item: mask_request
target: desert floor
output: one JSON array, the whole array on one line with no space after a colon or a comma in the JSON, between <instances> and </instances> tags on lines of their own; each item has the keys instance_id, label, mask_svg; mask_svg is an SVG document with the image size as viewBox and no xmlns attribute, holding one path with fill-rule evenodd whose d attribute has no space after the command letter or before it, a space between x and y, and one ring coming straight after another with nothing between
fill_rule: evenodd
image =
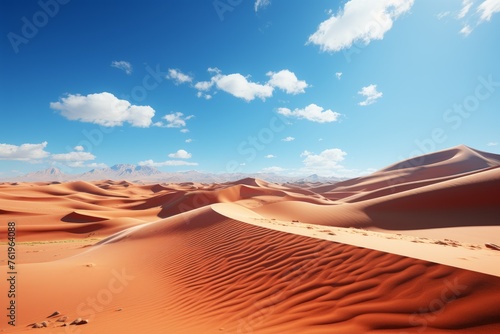
<instances>
[{"instance_id":1,"label":"desert floor","mask_svg":"<svg viewBox=\"0 0 500 334\"><path fill-rule=\"evenodd\" d=\"M500 157L461 146L425 156L417 165L401 162L368 176L333 184L275 184L252 178L221 184L182 183L178 184L147 184L123 181L10 183L0 184L0 265L3 277L0 305L4 313L0 332L13 333L358 333L500 333L500 251L487 247L488 243L500 244ZM8 222L15 223L15 298L8 297L8 246ZM15 300L15 325L10 327L7 308ZM70 325L78 317L89 323Z\"/></svg>"}]
</instances>

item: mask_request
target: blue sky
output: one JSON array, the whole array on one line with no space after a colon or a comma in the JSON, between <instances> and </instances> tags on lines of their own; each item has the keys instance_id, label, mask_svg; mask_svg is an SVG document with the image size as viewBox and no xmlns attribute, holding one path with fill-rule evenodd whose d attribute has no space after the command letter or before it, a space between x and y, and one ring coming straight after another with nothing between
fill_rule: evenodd
<instances>
[{"instance_id":1,"label":"blue sky","mask_svg":"<svg viewBox=\"0 0 500 334\"><path fill-rule=\"evenodd\" d=\"M286 175L318 174L351 177L362 175L409 157L464 144L480 150L500 153L500 0L453 1L374 0L326 1L271 0L161 1L5 0L0 3L0 102L2 106L0 141L0 177L7 177L55 166L68 173L79 173L93 168L125 163L154 166L163 171L252 172L271 171Z\"/></svg>"}]
</instances>

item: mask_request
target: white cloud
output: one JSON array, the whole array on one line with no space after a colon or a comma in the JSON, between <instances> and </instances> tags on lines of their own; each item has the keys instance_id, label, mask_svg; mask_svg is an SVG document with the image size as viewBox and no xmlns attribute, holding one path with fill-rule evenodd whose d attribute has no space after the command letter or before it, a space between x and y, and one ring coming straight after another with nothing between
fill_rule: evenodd
<instances>
[{"instance_id":1,"label":"white cloud","mask_svg":"<svg viewBox=\"0 0 500 334\"><path fill-rule=\"evenodd\" d=\"M335 75L336 76L338 80L340 80L343 73L341 72L336 72Z\"/></svg>"},{"instance_id":2,"label":"white cloud","mask_svg":"<svg viewBox=\"0 0 500 334\"><path fill-rule=\"evenodd\" d=\"M499 12L500 12L500 0L485 0L485 1L481 3L478 7L477 11L480 15L481 21L490 21L493 14Z\"/></svg>"},{"instance_id":3,"label":"white cloud","mask_svg":"<svg viewBox=\"0 0 500 334\"><path fill-rule=\"evenodd\" d=\"M189 120L194 117L194 115L184 116L184 114L180 112L174 112L176 113L168 114L162 117L163 120L167 121L167 122L166 126L163 122L157 122L153 125L160 127L177 128L185 127L186 125L186 121Z\"/></svg>"},{"instance_id":4,"label":"white cloud","mask_svg":"<svg viewBox=\"0 0 500 334\"><path fill-rule=\"evenodd\" d=\"M203 93L202 91L198 91L197 93L197 97L200 98L205 98L206 100L210 100L212 97L212 95Z\"/></svg>"},{"instance_id":5,"label":"white cloud","mask_svg":"<svg viewBox=\"0 0 500 334\"><path fill-rule=\"evenodd\" d=\"M195 88L200 91L207 91L211 89L214 83L213 81L201 81L203 82L198 82L195 84Z\"/></svg>"},{"instance_id":6,"label":"white cloud","mask_svg":"<svg viewBox=\"0 0 500 334\"><path fill-rule=\"evenodd\" d=\"M91 164L87 164L86 167L93 168L107 168L108 166L106 164L102 163L89 163Z\"/></svg>"},{"instance_id":7,"label":"white cloud","mask_svg":"<svg viewBox=\"0 0 500 334\"><path fill-rule=\"evenodd\" d=\"M84 152L83 146L77 146L73 149L76 151L60 154L51 154L51 160L62 163L70 167L86 167L84 162L95 160L95 156L89 152Z\"/></svg>"},{"instance_id":8,"label":"white cloud","mask_svg":"<svg viewBox=\"0 0 500 334\"><path fill-rule=\"evenodd\" d=\"M446 12L442 12L437 14L437 18L440 20L450 15L452 13L449 11L444 11Z\"/></svg>"},{"instance_id":9,"label":"white cloud","mask_svg":"<svg viewBox=\"0 0 500 334\"><path fill-rule=\"evenodd\" d=\"M377 85L371 84L371 85L364 87L362 87L358 94L363 96L367 98L363 101L358 104L361 106L366 106L370 105L374 103L380 98L383 96L383 93L377 91Z\"/></svg>"},{"instance_id":10,"label":"white cloud","mask_svg":"<svg viewBox=\"0 0 500 334\"><path fill-rule=\"evenodd\" d=\"M209 81L204 81L198 82L193 86L198 90L197 95L197 97L201 98L205 98L207 100L211 99L212 95L207 93L213 86L216 82L212 79ZM213 72L213 69L209 68L209 72Z\"/></svg>"},{"instance_id":11,"label":"white cloud","mask_svg":"<svg viewBox=\"0 0 500 334\"><path fill-rule=\"evenodd\" d=\"M124 121L136 127L149 127L152 123L152 118L155 114L155 110L149 106L141 106L131 105L128 101L119 99L112 94L107 92L92 94L84 96L78 94L74 95L70 94L66 97L61 98L60 102L50 102L50 108L60 111L61 115L70 120L77 120L84 122L93 123L110 127L123 125Z\"/></svg>"},{"instance_id":12,"label":"white cloud","mask_svg":"<svg viewBox=\"0 0 500 334\"><path fill-rule=\"evenodd\" d=\"M183 133L188 133L189 131L189 129L185 128L183 129L181 129L180 132Z\"/></svg>"},{"instance_id":13,"label":"white cloud","mask_svg":"<svg viewBox=\"0 0 500 334\"><path fill-rule=\"evenodd\" d=\"M276 87L284 91L288 94L295 94L304 93L305 91L304 89L308 87L308 84L303 80L299 80L294 73L286 69L280 71L276 73L271 71L266 74L271 78L267 83L273 87Z\"/></svg>"},{"instance_id":14,"label":"white cloud","mask_svg":"<svg viewBox=\"0 0 500 334\"><path fill-rule=\"evenodd\" d=\"M51 158L55 161L64 162L88 161L94 160L95 156L89 152L73 151L75 152L71 152L62 154L52 154Z\"/></svg>"},{"instance_id":15,"label":"white cloud","mask_svg":"<svg viewBox=\"0 0 500 334\"><path fill-rule=\"evenodd\" d=\"M411 9L415 0L350 0L344 6L343 10L339 12L337 16L334 15L320 24L316 32L309 37L308 43L318 44L323 51L339 51L351 47L353 43L360 41L367 45L373 40L379 40L383 39L385 33L392 28L394 20Z\"/></svg>"},{"instance_id":16,"label":"white cloud","mask_svg":"<svg viewBox=\"0 0 500 334\"><path fill-rule=\"evenodd\" d=\"M84 152L83 146L75 146L74 151L61 154L52 154L44 150L47 145L47 142L43 142L39 144L23 144L19 146L7 144L0 144L0 160L13 160L24 161L32 163L40 163L44 158L48 158L52 161L62 163L70 167L85 167L91 165L85 165L85 161L93 161L96 157L92 154L88 152Z\"/></svg>"},{"instance_id":17,"label":"white cloud","mask_svg":"<svg viewBox=\"0 0 500 334\"><path fill-rule=\"evenodd\" d=\"M176 69L168 69L168 73L167 77L168 79L172 79L176 84L180 84L189 83L193 81L193 79L191 76L187 75Z\"/></svg>"},{"instance_id":18,"label":"white cloud","mask_svg":"<svg viewBox=\"0 0 500 334\"><path fill-rule=\"evenodd\" d=\"M214 96L209 92L213 89L223 91L248 102L258 98L262 100L272 97L275 88L281 89L288 94L297 94L305 92L305 88L309 87L306 81L298 79L296 75L291 70L285 69L278 72L269 71L266 75L271 78L267 82L263 84L251 81L249 76L245 76L239 73L234 73L226 75L222 73L220 69L216 68L208 68L208 72L213 75L208 81L200 81L194 84L194 88L198 91L196 97L210 99Z\"/></svg>"},{"instance_id":19,"label":"white cloud","mask_svg":"<svg viewBox=\"0 0 500 334\"><path fill-rule=\"evenodd\" d=\"M473 29L468 25L464 25L462 29L458 32L461 34L465 36L465 37L469 35L471 34L469 33L471 33Z\"/></svg>"},{"instance_id":20,"label":"white cloud","mask_svg":"<svg viewBox=\"0 0 500 334\"><path fill-rule=\"evenodd\" d=\"M263 100L267 98L272 96L274 88L268 84L262 85L254 82L248 81L248 79L242 75L238 73L231 74L225 75L219 73L215 75L212 79L215 83L218 89L222 90L238 98L243 99L248 102L254 100L255 98L259 98Z\"/></svg>"},{"instance_id":21,"label":"white cloud","mask_svg":"<svg viewBox=\"0 0 500 334\"><path fill-rule=\"evenodd\" d=\"M290 142L295 140L295 138L290 136L286 137L281 140L285 142Z\"/></svg>"},{"instance_id":22,"label":"white cloud","mask_svg":"<svg viewBox=\"0 0 500 334\"><path fill-rule=\"evenodd\" d=\"M267 7L269 4L270 6L270 0L256 0L254 5L254 9L256 13L257 12L261 9Z\"/></svg>"},{"instance_id":23,"label":"white cloud","mask_svg":"<svg viewBox=\"0 0 500 334\"><path fill-rule=\"evenodd\" d=\"M344 168L338 163L343 161L347 153L337 148L329 149L323 151L319 154L315 154L306 150L301 155L301 157L306 157L303 161L305 167L304 170L312 172L317 171L331 170L335 169Z\"/></svg>"},{"instance_id":24,"label":"white cloud","mask_svg":"<svg viewBox=\"0 0 500 334\"><path fill-rule=\"evenodd\" d=\"M278 113L287 117L293 117L301 119L306 119L313 122L324 123L333 122L337 120L340 114L329 109L327 110L315 104L311 104L302 109L291 110L287 108L278 108Z\"/></svg>"},{"instance_id":25,"label":"white cloud","mask_svg":"<svg viewBox=\"0 0 500 334\"><path fill-rule=\"evenodd\" d=\"M182 149L181 149L176 152L168 155L169 158L180 159L187 159L191 158L192 155L186 151Z\"/></svg>"},{"instance_id":26,"label":"white cloud","mask_svg":"<svg viewBox=\"0 0 500 334\"><path fill-rule=\"evenodd\" d=\"M488 144L486 145L490 147L499 145L499 143L497 142L491 142L487 143Z\"/></svg>"},{"instance_id":27,"label":"white cloud","mask_svg":"<svg viewBox=\"0 0 500 334\"><path fill-rule=\"evenodd\" d=\"M188 139L186 139L185 141L186 143L190 143L194 140L190 138Z\"/></svg>"},{"instance_id":28,"label":"white cloud","mask_svg":"<svg viewBox=\"0 0 500 334\"><path fill-rule=\"evenodd\" d=\"M266 173L279 173L284 171L287 170L281 167L275 166L271 166L273 167L267 167L262 169L261 172Z\"/></svg>"},{"instance_id":29,"label":"white cloud","mask_svg":"<svg viewBox=\"0 0 500 334\"><path fill-rule=\"evenodd\" d=\"M46 141L39 144L34 144L26 143L19 146L2 143L0 143L0 160L10 160L27 161L31 161L41 159L48 157L50 153L44 150L47 145Z\"/></svg>"},{"instance_id":30,"label":"white cloud","mask_svg":"<svg viewBox=\"0 0 500 334\"><path fill-rule=\"evenodd\" d=\"M170 166L196 166L199 164L198 163L179 160L170 160L162 162L155 162L152 160L145 160L147 161L142 161L138 163L141 166L159 167Z\"/></svg>"},{"instance_id":31,"label":"white cloud","mask_svg":"<svg viewBox=\"0 0 500 334\"><path fill-rule=\"evenodd\" d=\"M458 19L460 19L464 18L471 8L473 4L474 3L470 0L463 0L462 4L462 8L458 15L457 16Z\"/></svg>"},{"instance_id":32,"label":"white cloud","mask_svg":"<svg viewBox=\"0 0 500 334\"><path fill-rule=\"evenodd\" d=\"M117 68L123 70L126 74L130 75L131 74L133 70L132 66L129 62L125 61L112 61L111 66L115 68Z\"/></svg>"},{"instance_id":33,"label":"white cloud","mask_svg":"<svg viewBox=\"0 0 500 334\"><path fill-rule=\"evenodd\" d=\"M485 22L489 22L494 14L500 12L500 0L485 0L483 1L463 0L461 8L459 13L457 14L456 18L462 22L463 26L459 33L465 36L465 37L471 34L474 29L481 24Z\"/></svg>"},{"instance_id":34,"label":"white cloud","mask_svg":"<svg viewBox=\"0 0 500 334\"><path fill-rule=\"evenodd\" d=\"M276 158L276 156L272 154L269 154L265 156L265 158L272 159L272 158Z\"/></svg>"}]
</instances>

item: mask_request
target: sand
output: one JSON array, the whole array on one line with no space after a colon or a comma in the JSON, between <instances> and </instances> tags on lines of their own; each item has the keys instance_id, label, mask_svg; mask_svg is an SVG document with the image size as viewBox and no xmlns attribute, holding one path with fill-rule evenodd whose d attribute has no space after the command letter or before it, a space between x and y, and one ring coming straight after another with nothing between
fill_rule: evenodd
<instances>
[{"instance_id":1,"label":"sand","mask_svg":"<svg viewBox=\"0 0 500 334\"><path fill-rule=\"evenodd\" d=\"M5 276L7 271L6 222L16 222L16 326L9 326L4 314L0 331L7 333L397 333L500 333L500 272L499 268L500 252L486 247L486 243L500 243L500 156L460 146L392 165L369 176L334 184L274 184L255 178L220 184L143 184L109 180L88 182L0 184L0 202L1 226L0 265ZM8 287L1 285L0 304L5 313L11 299L7 298ZM80 317L81 323L70 325Z\"/></svg>"}]
</instances>

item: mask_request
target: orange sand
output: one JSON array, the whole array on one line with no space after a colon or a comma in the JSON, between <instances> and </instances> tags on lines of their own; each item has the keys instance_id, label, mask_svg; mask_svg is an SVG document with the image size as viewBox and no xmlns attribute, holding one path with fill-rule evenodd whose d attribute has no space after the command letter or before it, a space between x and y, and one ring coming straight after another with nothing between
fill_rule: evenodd
<instances>
[{"instance_id":1,"label":"orange sand","mask_svg":"<svg viewBox=\"0 0 500 334\"><path fill-rule=\"evenodd\" d=\"M15 327L9 326L3 314L0 332L11 333L345 333L500 333L500 272L498 268L500 252L485 248L485 242L500 243L500 157L461 146L393 165L369 176L334 184L273 184L254 178L226 184L201 184L195 183L147 185L116 181L0 184L1 241L0 266L6 277L6 228L8 220L16 222L17 318ZM7 287L2 282L0 305L4 311L8 304ZM78 317L89 320L88 324L76 326L68 324ZM30 328L46 320L48 328ZM55 310L61 314L48 318Z\"/></svg>"}]
</instances>

